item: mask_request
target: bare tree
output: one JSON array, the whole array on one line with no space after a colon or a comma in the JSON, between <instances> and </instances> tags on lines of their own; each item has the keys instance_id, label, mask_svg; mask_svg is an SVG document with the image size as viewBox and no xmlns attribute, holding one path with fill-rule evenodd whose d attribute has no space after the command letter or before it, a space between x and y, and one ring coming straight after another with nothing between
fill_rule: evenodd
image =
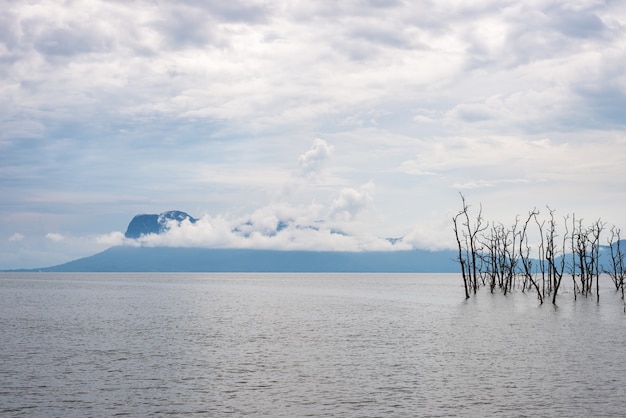
<instances>
[{"instance_id":1,"label":"bare tree","mask_svg":"<svg viewBox=\"0 0 626 418\"><path fill-rule=\"evenodd\" d=\"M460 212L453 218L454 228L455 235L458 247L458 260L460 264L464 286L466 299L470 298L469 290L472 284L468 283L469 279L469 271L467 263L467 256L468 248L467 250L466 240L462 241L459 235L458 218L463 214L466 209L464 204L464 209Z\"/></svg>"},{"instance_id":2,"label":"bare tree","mask_svg":"<svg viewBox=\"0 0 626 418\"><path fill-rule=\"evenodd\" d=\"M493 293L497 284L500 284L500 271L498 267L498 261L499 235L495 226L492 227L490 235L488 237L484 237L484 241L482 245L485 251L480 254L482 260L481 265L483 268L483 275L489 284L491 293Z\"/></svg>"},{"instance_id":3,"label":"bare tree","mask_svg":"<svg viewBox=\"0 0 626 418\"><path fill-rule=\"evenodd\" d=\"M577 272L580 280L580 289L582 295L587 296L590 292L590 263L588 231L582 227L582 219L579 219L577 224L572 232L575 237L575 244L573 244L572 251L577 262L574 265L575 272Z\"/></svg>"},{"instance_id":4,"label":"bare tree","mask_svg":"<svg viewBox=\"0 0 626 418\"><path fill-rule=\"evenodd\" d=\"M545 298L546 284L546 280L545 276L546 272L545 253L545 247L543 230L546 221L541 221L535 216L534 218L539 230L539 235L540 241L537 252L538 258L538 263L541 275L541 289L542 297Z\"/></svg>"},{"instance_id":5,"label":"bare tree","mask_svg":"<svg viewBox=\"0 0 626 418\"><path fill-rule=\"evenodd\" d=\"M523 289L528 288L532 285L536 291L541 304L543 304L543 295L534 277L532 260L530 257L531 248L528 242L528 226L532 219L536 219L540 212L535 209L532 210L524 223L520 233L519 244L519 255L523 270L524 279Z\"/></svg>"},{"instance_id":6,"label":"bare tree","mask_svg":"<svg viewBox=\"0 0 626 418\"><path fill-rule=\"evenodd\" d=\"M576 241L576 223L575 214L572 214L572 230L570 234L570 238L571 246L570 244L571 256L571 260L572 258L570 269L571 274L573 283L573 288L574 300L578 299L577 298L577 294L580 290L577 284L576 279L577 265Z\"/></svg>"},{"instance_id":7,"label":"bare tree","mask_svg":"<svg viewBox=\"0 0 626 418\"><path fill-rule=\"evenodd\" d=\"M615 286L617 291L621 291L621 298L624 299L624 283L626 276L626 272L624 268L624 262L625 254L621 247L621 233L620 229L613 226L611 229L611 236L607 241L610 248L610 264L609 268L605 268L604 272L609 275Z\"/></svg>"},{"instance_id":8,"label":"bare tree","mask_svg":"<svg viewBox=\"0 0 626 418\"><path fill-rule=\"evenodd\" d=\"M466 205L465 198L461 193L463 208L462 214L463 212L465 219L464 226L466 227L467 233L466 238L469 245L469 264L470 280L472 285L472 289L475 295L478 288L478 276L479 272L478 263L480 261L478 253L482 249L477 235L488 228L488 224L484 225L484 220L482 216L482 204L480 207L479 212L474 223L471 222L469 215L469 207Z\"/></svg>"},{"instance_id":9,"label":"bare tree","mask_svg":"<svg viewBox=\"0 0 626 418\"><path fill-rule=\"evenodd\" d=\"M470 221L469 207L466 202L464 196L460 193L462 204L462 210L453 218L456 237L459 248L459 261L461 262L464 273L464 283L476 294L479 284L479 275L481 272L478 264L482 262L479 252L482 251L482 246L478 238L479 234L488 228L488 222L486 225L482 215L482 205L474 222ZM460 223L466 229L462 232L463 240L461 237L459 226L459 218L464 218L464 222ZM466 290L466 297L470 296Z\"/></svg>"},{"instance_id":10,"label":"bare tree","mask_svg":"<svg viewBox=\"0 0 626 418\"><path fill-rule=\"evenodd\" d=\"M579 294L587 296L595 291L598 302L600 273L607 273L624 299L626 275L625 268L626 252L622 251L620 231L613 226L609 242L611 253L611 262L608 268L601 265L600 240L605 224L599 219L587 228L583 227L582 219L576 219L575 215L563 217L563 228L559 227L554 210L547 206L549 219L540 219L538 209L531 210L523 223L517 216L514 223L509 229L501 223L489 223L484 220L481 207L476 217L472 218L464 196L460 193L463 209L453 217L454 230L458 248L458 260L461 265L466 299L472 291L475 295L480 284L489 284L492 294L497 286L505 295L514 290L520 282L522 291L535 290L541 303L549 296L555 305L567 264L570 270L574 288L574 299ZM537 226L539 242L534 249L529 242L529 229L532 223ZM572 254L568 254L568 244ZM563 231L561 236L558 229Z\"/></svg>"},{"instance_id":11,"label":"bare tree","mask_svg":"<svg viewBox=\"0 0 626 418\"><path fill-rule=\"evenodd\" d=\"M563 242L560 251L555 241L558 236L556 229L556 223L554 217L554 210L548 207L550 218L546 235L545 259L547 263L548 275L548 288L552 295L552 303L556 305L556 299L563 275L565 264L565 259L564 255L567 239L567 234L564 235ZM565 225L567 225L567 218L565 218Z\"/></svg>"},{"instance_id":12,"label":"bare tree","mask_svg":"<svg viewBox=\"0 0 626 418\"><path fill-rule=\"evenodd\" d=\"M600 237L605 225L599 218L590 228L591 254L591 271L592 277L595 276L596 290L596 298L598 302L600 298L599 291L599 281L600 273L602 270L600 264L600 257L599 253L600 249Z\"/></svg>"}]
</instances>

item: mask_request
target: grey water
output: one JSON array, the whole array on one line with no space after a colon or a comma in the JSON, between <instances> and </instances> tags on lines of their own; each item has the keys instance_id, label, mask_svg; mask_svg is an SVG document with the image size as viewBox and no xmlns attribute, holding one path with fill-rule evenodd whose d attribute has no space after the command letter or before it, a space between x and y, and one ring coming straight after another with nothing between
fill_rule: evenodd
<instances>
[{"instance_id":1,"label":"grey water","mask_svg":"<svg viewBox=\"0 0 626 418\"><path fill-rule=\"evenodd\" d=\"M466 301L459 275L393 274L124 274L0 273L0 416L160 416L164 415L233 416L317 416L350 417L415 416L577 417L626 415L626 333L623 301L608 284L602 288L600 304L594 298L574 298L565 281L558 305L540 304L535 296L517 291L510 295L490 294L488 288Z\"/></svg>"}]
</instances>

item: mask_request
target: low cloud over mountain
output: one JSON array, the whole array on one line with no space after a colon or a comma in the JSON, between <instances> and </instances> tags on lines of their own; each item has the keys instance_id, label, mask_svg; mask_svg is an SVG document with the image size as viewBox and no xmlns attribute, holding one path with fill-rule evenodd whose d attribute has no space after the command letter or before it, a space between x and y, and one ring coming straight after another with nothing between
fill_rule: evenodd
<instances>
[{"instance_id":1,"label":"low cloud over mountain","mask_svg":"<svg viewBox=\"0 0 626 418\"><path fill-rule=\"evenodd\" d=\"M194 223L197 221L186 213L179 211L168 211L158 215L154 214L144 214L136 215L130 222L124 235L127 238L138 238L143 235L152 234L159 234L167 231L173 224L178 225L185 220Z\"/></svg>"},{"instance_id":2,"label":"low cloud over mountain","mask_svg":"<svg viewBox=\"0 0 626 418\"><path fill-rule=\"evenodd\" d=\"M187 247L292 250L335 251L377 251L408 250L413 248L412 243L402 238L387 239L363 234L355 234L342 230L332 219L337 217L349 219L358 211L362 201L367 199L367 187L360 191L353 190L347 191L332 205L329 221L311 217L316 211L309 208L262 208L251 215L243 218L228 219L222 216L213 217L206 214L197 219L182 211L174 210L158 214L138 214L130 222L125 233L116 232L100 237L100 242L113 246L154 247Z\"/></svg>"}]
</instances>

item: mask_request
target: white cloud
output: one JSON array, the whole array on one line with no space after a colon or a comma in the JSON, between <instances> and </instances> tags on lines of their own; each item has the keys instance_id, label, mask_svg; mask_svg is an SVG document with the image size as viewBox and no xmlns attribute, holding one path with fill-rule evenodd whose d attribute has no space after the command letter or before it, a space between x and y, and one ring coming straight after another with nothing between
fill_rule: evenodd
<instances>
[{"instance_id":1,"label":"white cloud","mask_svg":"<svg viewBox=\"0 0 626 418\"><path fill-rule=\"evenodd\" d=\"M451 218L457 213L449 210L430 217L427 222L421 222L412 226L402 238L402 243L411 248L431 249L436 250L454 248L455 243L453 237L450 233Z\"/></svg>"},{"instance_id":2,"label":"white cloud","mask_svg":"<svg viewBox=\"0 0 626 418\"><path fill-rule=\"evenodd\" d=\"M451 186L459 184L489 185L505 183L522 183L530 181L555 181L576 182L587 181L595 177L618 177L622 170L624 157L616 152L623 144L624 139L619 136L600 138L597 133L589 132L589 141L584 143L570 143L567 138L556 140L545 138L534 139L520 136L494 136L435 139L424 145L415 159L403 162L400 169L409 174L418 174L431 173L438 176L445 176L452 181Z\"/></svg>"},{"instance_id":3,"label":"white cloud","mask_svg":"<svg viewBox=\"0 0 626 418\"><path fill-rule=\"evenodd\" d=\"M97 235L94 239L97 244L104 245L108 247L119 246L139 246L139 243L135 240L126 238L123 232L115 231L110 233L101 235Z\"/></svg>"},{"instance_id":4,"label":"white cloud","mask_svg":"<svg viewBox=\"0 0 626 418\"><path fill-rule=\"evenodd\" d=\"M120 232L110 233L97 237L97 243L111 246L120 245L225 248L248 248L281 250L350 251L379 250L379 251L412 249L411 242L398 241L393 244L385 238L377 236L352 224L357 214L365 209L371 201L371 195L374 185L369 183L358 189L344 189L327 209L315 203L305 206L294 206L284 203L273 204L258 209L248 215L240 216L214 215L205 214L193 223L187 220L181 222L169 221L167 230L159 234L148 234L136 239L128 239ZM324 212L329 214L327 219L323 218Z\"/></svg>"},{"instance_id":5,"label":"white cloud","mask_svg":"<svg viewBox=\"0 0 626 418\"><path fill-rule=\"evenodd\" d=\"M64 240L65 238L62 234L56 233L47 233L46 236L46 238L54 242L60 242Z\"/></svg>"},{"instance_id":6,"label":"white cloud","mask_svg":"<svg viewBox=\"0 0 626 418\"><path fill-rule=\"evenodd\" d=\"M59 248L79 241L76 238L115 230L137 212L158 212L172 208L215 214L205 224L171 229L171 241L206 243L202 245L292 245L297 238L336 246L365 244L367 236L406 235L418 219L427 222L457 205L457 190L468 190L468 199L482 202L499 215L545 205L621 220L625 188L626 62L626 3L583 0L573 2L533 1L263 1L198 2L73 2L13 0L0 15L0 193L11 204L0 208L0 229L7 235L23 234L38 245ZM410 242L430 242L426 235L439 236L424 225ZM43 238L50 229L65 231L64 241ZM118 233L100 237L102 243L125 243ZM361 244L332 231L349 231ZM377 193L358 186L372 182Z\"/></svg>"},{"instance_id":7,"label":"white cloud","mask_svg":"<svg viewBox=\"0 0 626 418\"><path fill-rule=\"evenodd\" d=\"M331 224L321 221L309 223L300 223L293 219L281 220L275 215L267 215L261 218L258 213L252 215L250 220L244 222L240 219L229 219L219 216L204 215L195 224L185 221L178 224L172 224L165 233L145 235L135 240L130 240L117 233L101 237L99 241L111 245L129 245L220 248L248 248L281 250L352 251L406 249L410 248L401 243L394 246L384 239L365 234L353 236L337 231Z\"/></svg>"},{"instance_id":8,"label":"white cloud","mask_svg":"<svg viewBox=\"0 0 626 418\"><path fill-rule=\"evenodd\" d=\"M328 144L325 140L316 137L310 149L298 157L298 161L303 175L308 176L312 176L318 173L325 161L329 159L333 152L333 146Z\"/></svg>"},{"instance_id":9,"label":"white cloud","mask_svg":"<svg viewBox=\"0 0 626 418\"><path fill-rule=\"evenodd\" d=\"M10 236L9 241L12 242L18 242L24 240L24 235L20 233L14 233L14 234Z\"/></svg>"},{"instance_id":10,"label":"white cloud","mask_svg":"<svg viewBox=\"0 0 626 418\"><path fill-rule=\"evenodd\" d=\"M335 220L351 221L373 201L373 192L375 187L373 181L361 186L359 190L351 188L347 188L342 190L338 198L334 200L330 208L329 214L329 218Z\"/></svg>"}]
</instances>

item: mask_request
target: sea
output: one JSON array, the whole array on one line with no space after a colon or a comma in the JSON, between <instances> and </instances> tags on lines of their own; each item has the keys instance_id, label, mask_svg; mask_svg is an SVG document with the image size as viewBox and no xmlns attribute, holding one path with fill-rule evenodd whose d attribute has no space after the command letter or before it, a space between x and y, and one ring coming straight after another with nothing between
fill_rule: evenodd
<instances>
[{"instance_id":1,"label":"sea","mask_svg":"<svg viewBox=\"0 0 626 418\"><path fill-rule=\"evenodd\" d=\"M0 278L0 417L208 416L301 417L626 417L626 317L624 303L606 276L602 278L599 304L595 296L575 298L565 278L556 304L540 304L535 294L515 290L507 295L484 288L466 301L459 274L257 274L167 273L155 274L97 273L1 273Z\"/></svg>"}]
</instances>

